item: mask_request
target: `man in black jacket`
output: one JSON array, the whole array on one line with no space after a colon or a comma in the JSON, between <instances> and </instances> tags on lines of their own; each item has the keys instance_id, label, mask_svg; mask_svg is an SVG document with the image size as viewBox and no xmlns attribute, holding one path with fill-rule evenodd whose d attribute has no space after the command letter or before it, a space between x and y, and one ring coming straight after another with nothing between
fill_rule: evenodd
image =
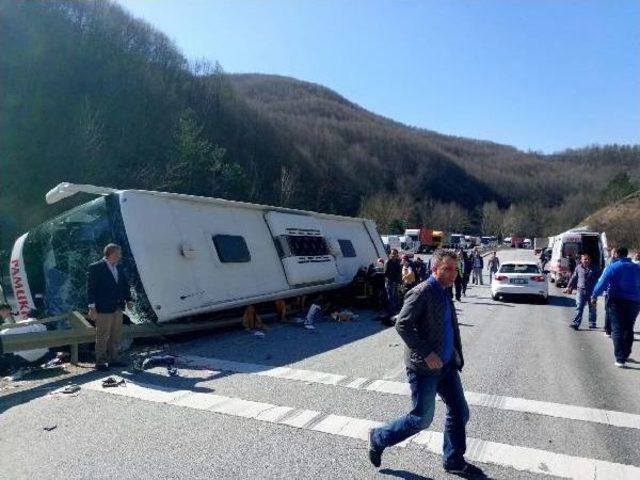
<instances>
[{"instance_id":1,"label":"man in black jacket","mask_svg":"<svg viewBox=\"0 0 640 480\"><path fill-rule=\"evenodd\" d=\"M384 267L384 274L386 282L387 297L388 303L388 312L389 316L394 316L397 312L399 302L398 293L402 279L402 267L397 249L392 249L389 257Z\"/></svg>"},{"instance_id":2,"label":"man in black jacket","mask_svg":"<svg viewBox=\"0 0 640 480\"><path fill-rule=\"evenodd\" d=\"M411 412L379 428L372 429L369 434L369 459L374 466L379 467L381 463L381 455L385 448L397 444L429 427L433 419L436 393L440 395L447 407L443 447L443 465L447 472L466 475L481 473L480 469L466 462L463 456L466 450L466 436L465 427L469 417L469 411L458 372L462 369L464 364L458 322L453 302L446 292L454 283L457 273L457 254L448 250L438 250L433 255L431 277L408 292L402 309L397 317L396 328L405 344L405 361L410 388L413 408Z\"/></svg>"},{"instance_id":3,"label":"man in black jacket","mask_svg":"<svg viewBox=\"0 0 640 480\"><path fill-rule=\"evenodd\" d=\"M87 295L89 306L89 317L95 321L96 331L96 368L100 370L107 370L110 364L114 366L124 366L118 359L120 345L122 333L122 312L126 302L131 302L131 297L128 281L123 267L119 264L122 255L120 246L110 243L104 249L104 258L90 265L87 276Z\"/></svg>"}]
</instances>

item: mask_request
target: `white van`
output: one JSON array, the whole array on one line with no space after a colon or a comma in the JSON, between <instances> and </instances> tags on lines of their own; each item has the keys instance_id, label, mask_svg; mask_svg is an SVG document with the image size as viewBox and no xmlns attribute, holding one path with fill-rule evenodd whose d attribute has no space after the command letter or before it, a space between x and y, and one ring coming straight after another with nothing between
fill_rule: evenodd
<instances>
[{"instance_id":1,"label":"white van","mask_svg":"<svg viewBox=\"0 0 640 480\"><path fill-rule=\"evenodd\" d=\"M553 238L551 258L547 265L549 272L550 280L560 287L565 286L572 273L571 268L571 258L575 259L575 265L579 262L581 254L586 253L590 255L592 260L592 264L597 266L603 270L608 256L608 248L606 234L598 232L580 229L575 229L563 233Z\"/></svg>"}]
</instances>

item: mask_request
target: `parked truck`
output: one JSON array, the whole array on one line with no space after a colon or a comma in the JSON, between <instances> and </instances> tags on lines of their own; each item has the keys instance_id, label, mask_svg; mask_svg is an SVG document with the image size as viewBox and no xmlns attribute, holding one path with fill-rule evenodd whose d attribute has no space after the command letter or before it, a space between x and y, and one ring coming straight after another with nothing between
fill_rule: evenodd
<instances>
[{"instance_id":1,"label":"parked truck","mask_svg":"<svg viewBox=\"0 0 640 480\"><path fill-rule=\"evenodd\" d=\"M421 228L419 229L405 229L405 235L407 238L407 244L411 246L410 250L416 253L430 253L435 250L442 247L444 235L443 231L434 230L429 228Z\"/></svg>"},{"instance_id":2,"label":"parked truck","mask_svg":"<svg viewBox=\"0 0 640 480\"><path fill-rule=\"evenodd\" d=\"M534 240L534 253L539 255L541 251L545 248L549 246L549 237L535 237Z\"/></svg>"}]
</instances>

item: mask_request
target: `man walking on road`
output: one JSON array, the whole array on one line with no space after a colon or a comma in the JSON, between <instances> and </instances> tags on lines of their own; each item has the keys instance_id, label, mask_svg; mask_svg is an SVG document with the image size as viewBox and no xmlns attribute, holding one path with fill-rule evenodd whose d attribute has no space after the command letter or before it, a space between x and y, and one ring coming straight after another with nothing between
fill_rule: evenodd
<instances>
[{"instance_id":1,"label":"man walking on road","mask_svg":"<svg viewBox=\"0 0 640 480\"><path fill-rule=\"evenodd\" d=\"M385 264L384 269L384 274L385 278L388 303L388 313L390 317L397 313L398 303L398 293L402 278L402 266L400 262L398 251L397 249L392 249L389 258Z\"/></svg>"},{"instance_id":2,"label":"man walking on road","mask_svg":"<svg viewBox=\"0 0 640 480\"><path fill-rule=\"evenodd\" d=\"M483 285L483 276L482 272L484 267L484 262L480 252L476 250L473 255L473 283L476 285Z\"/></svg>"},{"instance_id":3,"label":"man walking on road","mask_svg":"<svg viewBox=\"0 0 640 480\"><path fill-rule=\"evenodd\" d=\"M380 467L383 449L401 442L424 429L428 428L434 418L436 392L447 406L443 448L443 464L446 471L465 475L480 474L481 470L465 461L463 456L466 450L466 424L469 418L469 411L458 371L462 369L464 363L457 317L453 302L446 292L455 282L457 267L457 256L454 251L438 250L433 255L431 277L408 292L402 309L397 318L396 329L406 345L404 357L411 394L413 408L409 413L379 428L372 429L369 434L369 458L374 467Z\"/></svg>"},{"instance_id":4,"label":"man walking on road","mask_svg":"<svg viewBox=\"0 0 640 480\"><path fill-rule=\"evenodd\" d=\"M96 369L101 370L108 370L109 366L126 366L118 360L122 331L122 312L126 302L131 302L131 297L128 281L123 268L119 263L122 256L120 246L110 243L104 249L104 258L90 265L87 276L87 294L89 305L89 317L95 321L96 331Z\"/></svg>"},{"instance_id":5,"label":"man walking on road","mask_svg":"<svg viewBox=\"0 0 640 480\"><path fill-rule=\"evenodd\" d=\"M493 278L495 274L498 270L499 268L500 262L497 256L497 252L494 251L491 258L489 259L488 263L490 274L490 283L494 282L493 281Z\"/></svg>"},{"instance_id":6,"label":"man walking on road","mask_svg":"<svg viewBox=\"0 0 640 480\"><path fill-rule=\"evenodd\" d=\"M604 328L605 334L607 337L611 337L611 324L610 317L608 309L608 300L609 298L608 291L605 291L604 294L605 313ZM610 252L611 256L610 259L609 264L615 263L618 259L618 253L616 248L612 248Z\"/></svg>"},{"instance_id":7,"label":"man walking on road","mask_svg":"<svg viewBox=\"0 0 640 480\"><path fill-rule=\"evenodd\" d=\"M626 366L626 362L630 357L634 340L634 324L640 310L640 265L634 264L628 256L628 250L624 248L617 248L618 259L615 263L611 263L604 271L593 291L591 301L595 304L598 296L608 289L608 304L607 309L610 316L615 359L615 365L622 368Z\"/></svg>"},{"instance_id":8,"label":"man walking on road","mask_svg":"<svg viewBox=\"0 0 640 480\"><path fill-rule=\"evenodd\" d=\"M596 305L589 301L596 283L600 275L599 269L591 265L591 257L587 254L582 254L580 263L576 268L570 279L564 292L570 294L576 288L576 309L573 321L569 326L575 330L578 330L581 323L584 309L586 304L589 303L589 329L596 329Z\"/></svg>"}]
</instances>

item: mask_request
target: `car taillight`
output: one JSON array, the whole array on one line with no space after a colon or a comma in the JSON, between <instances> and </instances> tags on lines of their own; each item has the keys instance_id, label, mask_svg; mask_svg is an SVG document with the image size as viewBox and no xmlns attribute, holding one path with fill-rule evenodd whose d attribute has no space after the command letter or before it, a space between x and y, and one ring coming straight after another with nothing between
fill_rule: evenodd
<instances>
[{"instance_id":1,"label":"car taillight","mask_svg":"<svg viewBox=\"0 0 640 480\"><path fill-rule=\"evenodd\" d=\"M535 282L545 282L546 280L545 276L539 275L540 276L535 276L531 277L531 280Z\"/></svg>"},{"instance_id":2,"label":"car taillight","mask_svg":"<svg viewBox=\"0 0 640 480\"><path fill-rule=\"evenodd\" d=\"M496 275L495 278L498 281L504 281L508 279L508 277L504 275Z\"/></svg>"}]
</instances>

